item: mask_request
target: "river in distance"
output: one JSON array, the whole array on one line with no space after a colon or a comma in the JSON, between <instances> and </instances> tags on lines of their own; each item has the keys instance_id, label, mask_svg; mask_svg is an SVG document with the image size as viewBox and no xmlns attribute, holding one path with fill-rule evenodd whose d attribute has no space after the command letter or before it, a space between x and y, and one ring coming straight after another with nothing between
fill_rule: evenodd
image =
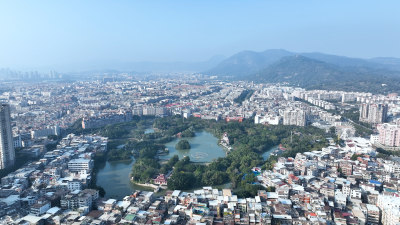
<instances>
[{"instance_id":1,"label":"river in distance","mask_svg":"<svg viewBox=\"0 0 400 225\"><path fill-rule=\"evenodd\" d=\"M106 162L104 167L99 169L97 176L97 185L101 186L105 189L107 198L121 199L125 196L130 194L136 190L153 190L148 188L144 188L136 185L130 182L129 175L135 160L124 161ZM205 163L209 162L219 157L225 157L226 153L224 149L218 145L218 139L213 136L212 134L205 131L196 132L196 136L192 138L184 138L190 142L191 150L178 150L174 147L180 139L175 139L170 142L165 144L169 151L167 155L160 156L160 160L167 160L176 154L181 158L185 156L190 156L191 161ZM270 152L276 149L276 145L272 148L263 154L264 159L268 157Z\"/></svg>"}]
</instances>

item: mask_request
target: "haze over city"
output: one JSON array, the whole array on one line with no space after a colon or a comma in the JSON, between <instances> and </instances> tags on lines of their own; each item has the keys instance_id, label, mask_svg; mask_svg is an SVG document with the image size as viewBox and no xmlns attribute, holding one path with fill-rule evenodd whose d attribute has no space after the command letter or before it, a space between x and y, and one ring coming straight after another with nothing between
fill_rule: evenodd
<instances>
[{"instance_id":1,"label":"haze over city","mask_svg":"<svg viewBox=\"0 0 400 225\"><path fill-rule=\"evenodd\" d=\"M136 1L118 0L58 1L42 0L32 1L6 0L0 2L0 224L21 225L288 225L400 225L400 1L348 1L294 0L242 1L226 0L182 1Z\"/></svg>"},{"instance_id":2,"label":"haze over city","mask_svg":"<svg viewBox=\"0 0 400 225\"><path fill-rule=\"evenodd\" d=\"M0 6L0 67L25 70L57 70L66 72L97 68L108 69L119 69L121 64L136 62L201 62L217 56L227 57L244 50L263 51L269 49L284 49L296 52L320 52L344 56L365 58L376 57L400 57L400 45L396 44L400 38L400 19L398 12L400 5L399 1L383 1L378 4L374 1L240 1L65 1L1 1Z\"/></svg>"}]
</instances>

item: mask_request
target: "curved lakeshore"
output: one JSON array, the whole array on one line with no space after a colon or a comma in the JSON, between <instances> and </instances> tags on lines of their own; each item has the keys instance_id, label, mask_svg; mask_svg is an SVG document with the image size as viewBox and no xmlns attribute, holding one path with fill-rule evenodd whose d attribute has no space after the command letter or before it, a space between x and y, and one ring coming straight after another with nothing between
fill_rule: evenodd
<instances>
[{"instance_id":1,"label":"curved lakeshore","mask_svg":"<svg viewBox=\"0 0 400 225\"><path fill-rule=\"evenodd\" d=\"M175 155L178 155L180 159L188 155L193 163L207 163L217 158L226 156L225 151L222 147L218 145L218 139L208 132L204 131L195 132L196 137L186 138L177 138L165 144L165 145L169 150L168 154L159 155L159 159L163 161L168 160ZM135 161L134 157L132 160L126 161L107 161L103 167L99 169L97 176L97 185L103 187L106 193L106 197L121 199L125 196L130 194L136 190L152 190L159 187L158 185L142 183L138 183L130 179L130 174ZM190 150L177 150L175 146L178 141L183 139L188 140L192 147ZM149 134L154 129L148 129Z\"/></svg>"},{"instance_id":2,"label":"curved lakeshore","mask_svg":"<svg viewBox=\"0 0 400 225\"><path fill-rule=\"evenodd\" d=\"M142 190L151 191L159 187L159 185L138 183L131 180L130 175L135 160L134 158L129 161L114 161L105 163L104 167L100 168L97 174L97 185L102 186L106 192L106 197L110 198L121 199L125 196L131 194L137 190ZM160 156L160 160L169 160L173 155L177 155L181 158L188 155L191 159L191 161L199 163L207 163L218 157L225 157L225 151L222 147L218 145L218 139L213 136L212 134L205 131L196 132L196 137L191 138L187 138L191 144L195 147L188 151L184 150L176 150L174 147L179 140L178 138L166 144L169 149L169 154ZM278 148L275 145L263 154L263 158L267 159L272 152ZM214 154L201 154L204 152L211 152ZM218 186L224 186L223 184Z\"/></svg>"},{"instance_id":3,"label":"curved lakeshore","mask_svg":"<svg viewBox=\"0 0 400 225\"><path fill-rule=\"evenodd\" d=\"M135 186L139 186L145 188L157 189L158 188L164 189L167 187L165 186L160 186L155 184L147 183L138 183L134 181L131 178L131 183Z\"/></svg>"}]
</instances>

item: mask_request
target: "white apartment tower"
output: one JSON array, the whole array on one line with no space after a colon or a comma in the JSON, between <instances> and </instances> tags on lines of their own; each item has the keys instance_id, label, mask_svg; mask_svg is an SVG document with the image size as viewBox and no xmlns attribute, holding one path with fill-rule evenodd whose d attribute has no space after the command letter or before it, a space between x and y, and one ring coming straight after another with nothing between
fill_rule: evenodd
<instances>
[{"instance_id":1,"label":"white apartment tower","mask_svg":"<svg viewBox=\"0 0 400 225\"><path fill-rule=\"evenodd\" d=\"M4 103L0 103L0 169L3 169L8 168L14 165L15 159L15 152L13 144L13 139L12 135L11 124L10 107L9 105Z\"/></svg>"},{"instance_id":2,"label":"white apartment tower","mask_svg":"<svg viewBox=\"0 0 400 225\"><path fill-rule=\"evenodd\" d=\"M288 109L284 111L283 116L283 125L290 125L301 126L305 126L306 124L306 113L304 110L296 109Z\"/></svg>"},{"instance_id":3,"label":"white apartment tower","mask_svg":"<svg viewBox=\"0 0 400 225\"><path fill-rule=\"evenodd\" d=\"M361 122L365 122L375 124L377 124L385 122L387 118L388 106L387 104L374 104L376 103L368 104L364 103L360 105L360 115L359 119Z\"/></svg>"},{"instance_id":4,"label":"white apartment tower","mask_svg":"<svg viewBox=\"0 0 400 225\"><path fill-rule=\"evenodd\" d=\"M385 123L383 124L379 124L377 125L377 129L379 133L379 137L378 139L379 143L380 143L387 146L395 147L399 147L400 145L400 125L397 125Z\"/></svg>"}]
</instances>

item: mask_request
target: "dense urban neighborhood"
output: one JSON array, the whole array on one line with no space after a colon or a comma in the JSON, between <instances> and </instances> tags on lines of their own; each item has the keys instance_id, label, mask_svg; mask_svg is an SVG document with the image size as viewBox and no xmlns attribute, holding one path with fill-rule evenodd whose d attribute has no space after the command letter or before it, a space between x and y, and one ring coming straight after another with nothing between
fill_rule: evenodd
<instances>
[{"instance_id":1,"label":"dense urban neighborhood","mask_svg":"<svg viewBox=\"0 0 400 225\"><path fill-rule=\"evenodd\" d=\"M214 77L187 75L184 79L146 80L117 80L106 78L97 81L19 83L15 85L3 84L6 88L0 96L2 102L0 110L1 130L2 173L0 195L0 215L2 224L229 224L400 224L400 157L400 98L397 94L379 95L369 93L319 90L307 90L282 84L268 84L239 81L235 82L218 81ZM107 190L100 186L99 164L112 159L117 160L136 158L131 174L123 178L141 186L116 198L107 195ZM215 158L203 165L192 162L206 153L185 149L196 136L197 129L205 129L204 120L225 153L228 164L221 158ZM171 151L163 144L175 139L188 145L181 150L177 144L176 151L189 151L186 155L166 161L161 158ZM235 169L235 157L250 157L245 154L253 155L246 166ZM313 138L318 133L320 140L307 140L306 130L298 130L297 127L314 127ZM257 140L245 142L238 132L244 129L249 134L253 132ZM118 127L135 124L129 132L137 131L141 135L127 136ZM214 167L223 169L192 182L193 177L201 176ZM259 158L271 145L278 145L263 158ZM140 170L139 161L146 167L153 165L155 170ZM270 131L269 136L258 135L264 129ZM149 126L152 132L143 134L143 128ZM279 137L282 129L288 132L286 137ZM154 145L145 140L154 140Z\"/></svg>"},{"instance_id":2,"label":"dense urban neighborhood","mask_svg":"<svg viewBox=\"0 0 400 225\"><path fill-rule=\"evenodd\" d=\"M97 0L73 1L36 0L32 1L2 0L0 7L0 225L400 225L400 0L372 1L232 1L228 0L176 1Z\"/></svg>"}]
</instances>

